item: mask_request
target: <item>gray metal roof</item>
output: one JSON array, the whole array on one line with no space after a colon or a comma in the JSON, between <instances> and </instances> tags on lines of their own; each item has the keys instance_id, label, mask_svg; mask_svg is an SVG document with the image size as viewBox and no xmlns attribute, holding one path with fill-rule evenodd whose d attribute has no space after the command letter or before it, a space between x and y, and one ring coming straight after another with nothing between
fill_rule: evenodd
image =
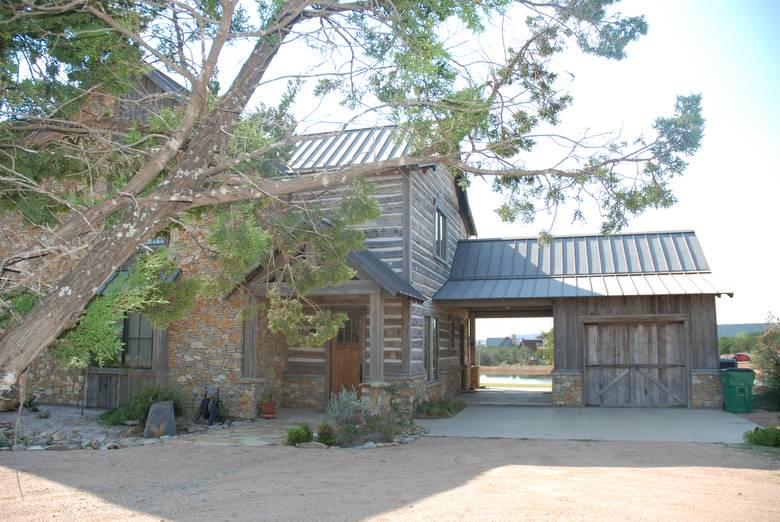
<instances>
[{"instance_id":1,"label":"gray metal roof","mask_svg":"<svg viewBox=\"0 0 780 522\"><path fill-rule=\"evenodd\" d=\"M426 300L421 292L414 288L411 283L400 276L373 253L367 250L361 251L352 251L347 254L347 261L350 266L375 282L392 296L402 295L421 302Z\"/></svg>"},{"instance_id":2,"label":"gray metal roof","mask_svg":"<svg viewBox=\"0 0 780 522\"><path fill-rule=\"evenodd\" d=\"M301 172L323 170L401 158L410 151L409 145L397 128L392 126L378 127L347 130L336 133L326 133L306 135L303 140L298 143L288 164L295 170Z\"/></svg>"},{"instance_id":3,"label":"gray metal roof","mask_svg":"<svg viewBox=\"0 0 780 522\"><path fill-rule=\"evenodd\" d=\"M693 294L733 294L731 290L724 287L714 280L694 231L629 234L554 237L548 245L540 246L538 238L464 240L459 241L449 279L434 297L434 300L494 299L606 296Z\"/></svg>"}]
</instances>

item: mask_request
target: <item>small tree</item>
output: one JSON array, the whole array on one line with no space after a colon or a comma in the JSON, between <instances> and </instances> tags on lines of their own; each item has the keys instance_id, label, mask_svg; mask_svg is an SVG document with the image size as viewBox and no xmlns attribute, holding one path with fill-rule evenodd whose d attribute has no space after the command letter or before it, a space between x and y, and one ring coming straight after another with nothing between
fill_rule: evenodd
<instances>
[{"instance_id":1,"label":"small tree","mask_svg":"<svg viewBox=\"0 0 780 522\"><path fill-rule=\"evenodd\" d=\"M765 388L760 400L762 406L775 410L780 410L780 320L771 314L767 317L767 324L753 354L753 359L760 372L761 380Z\"/></svg>"}]
</instances>

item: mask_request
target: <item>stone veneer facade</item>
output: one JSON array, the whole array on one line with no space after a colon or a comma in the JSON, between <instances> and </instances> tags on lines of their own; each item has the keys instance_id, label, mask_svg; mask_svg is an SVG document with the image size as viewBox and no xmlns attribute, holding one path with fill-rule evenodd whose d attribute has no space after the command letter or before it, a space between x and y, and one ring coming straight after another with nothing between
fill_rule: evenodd
<instances>
[{"instance_id":1,"label":"stone veneer facade","mask_svg":"<svg viewBox=\"0 0 780 522\"><path fill-rule=\"evenodd\" d=\"M554 406L583 406L583 395L582 376L580 371L570 371L554 370L552 373L552 400Z\"/></svg>"},{"instance_id":2,"label":"stone veneer facade","mask_svg":"<svg viewBox=\"0 0 780 522\"><path fill-rule=\"evenodd\" d=\"M691 406L694 408L721 408L723 401L722 386L719 370L691 370Z\"/></svg>"}]
</instances>

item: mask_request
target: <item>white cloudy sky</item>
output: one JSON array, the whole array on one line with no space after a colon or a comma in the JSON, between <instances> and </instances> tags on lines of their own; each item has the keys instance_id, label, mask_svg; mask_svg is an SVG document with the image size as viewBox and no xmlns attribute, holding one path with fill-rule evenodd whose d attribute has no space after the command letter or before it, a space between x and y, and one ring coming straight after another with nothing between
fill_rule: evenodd
<instances>
[{"instance_id":1,"label":"white cloudy sky","mask_svg":"<svg viewBox=\"0 0 780 522\"><path fill-rule=\"evenodd\" d=\"M563 116L563 130L575 134L583 130L622 130L627 137L643 131L657 117L671 114L676 94L702 93L706 130L702 148L691 161L686 175L673 184L679 202L671 209L651 211L631 221L628 232L695 229L714 274L736 292L734 298L722 297L718 302L719 323L761 322L769 311L780 313L780 282L774 274L780 266L778 223L780 200L780 129L780 105L776 96L780 82L780 30L780 2L773 0L706 0L648 1L628 0L619 5L624 14L644 14L650 24L649 34L630 46L628 58L618 63L570 52L557 64L574 78L569 87L576 102ZM535 236L543 225L503 224L492 211L500 204L500 196L492 192L487 182L476 179L468 192L480 237ZM303 132L343 121L348 113L341 107L311 100L299 102L297 110ZM550 321L497 320L481 323L479 337L535 332L550 326ZM293 45L284 50L270 72L278 76L289 74L313 58L305 47ZM556 220L553 234L592 233L599 231L598 215L590 213L586 224L571 225L566 218ZM245 56L240 47L226 55L220 66L227 80ZM259 89L255 101L273 101L279 83ZM541 153L525 162L529 168L550 166ZM492 45L490 30L476 46L484 50ZM370 114L359 123L373 124Z\"/></svg>"}]
</instances>

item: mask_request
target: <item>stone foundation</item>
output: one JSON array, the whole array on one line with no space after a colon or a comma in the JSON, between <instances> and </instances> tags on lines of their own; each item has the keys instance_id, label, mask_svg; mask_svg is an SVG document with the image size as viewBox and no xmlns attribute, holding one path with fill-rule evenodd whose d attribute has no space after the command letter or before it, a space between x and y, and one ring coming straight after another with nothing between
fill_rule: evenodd
<instances>
[{"instance_id":1,"label":"stone foundation","mask_svg":"<svg viewBox=\"0 0 780 522\"><path fill-rule=\"evenodd\" d=\"M580 371L565 371L557 370L552 372L552 401L554 406L576 406L578 407L583 405L583 399L582 376Z\"/></svg>"},{"instance_id":2,"label":"stone foundation","mask_svg":"<svg viewBox=\"0 0 780 522\"><path fill-rule=\"evenodd\" d=\"M718 408L722 407L723 397L719 370L691 370L691 406L694 408Z\"/></svg>"},{"instance_id":3,"label":"stone foundation","mask_svg":"<svg viewBox=\"0 0 780 522\"><path fill-rule=\"evenodd\" d=\"M321 375L313 375L309 376L301 375L284 375L281 390L280 405L284 407L323 410L327 407L325 399L325 377Z\"/></svg>"}]
</instances>

